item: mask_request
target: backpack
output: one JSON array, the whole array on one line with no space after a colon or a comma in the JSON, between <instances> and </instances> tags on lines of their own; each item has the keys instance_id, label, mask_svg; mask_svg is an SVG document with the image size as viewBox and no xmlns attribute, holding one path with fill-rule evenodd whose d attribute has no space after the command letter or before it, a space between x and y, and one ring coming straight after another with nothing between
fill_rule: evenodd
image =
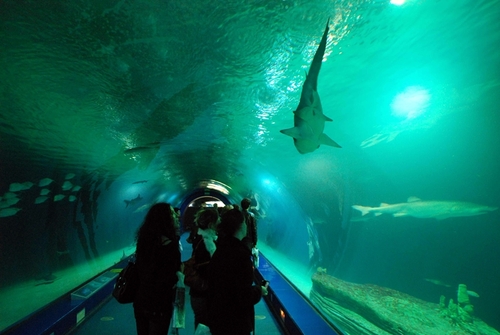
<instances>
[{"instance_id":1,"label":"backpack","mask_svg":"<svg viewBox=\"0 0 500 335\"><path fill-rule=\"evenodd\" d=\"M204 292L208 289L208 285L207 281L200 276L198 270L201 266L205 266L209 264L209 261L197 264L196 265L195 253L194 251L192 257L187 260L188 261L183 262L184 284L195 290ZM195 252L201 242L203 244L203 239L198 242L195 248Z\"/></svg>"},{"instance_id":2,"label":"backpack","mask_svg":"<svg viewBox=\"0 0 500 335\"><path fill-rule=\"evenodd\" d=\"M127 266L120 272L117 278L112 294L113 296L119 303L124 304L133 302L137 291L139 286L139 277L137 268L135 262L129 262Z\"/></svg>"}]
</instances>

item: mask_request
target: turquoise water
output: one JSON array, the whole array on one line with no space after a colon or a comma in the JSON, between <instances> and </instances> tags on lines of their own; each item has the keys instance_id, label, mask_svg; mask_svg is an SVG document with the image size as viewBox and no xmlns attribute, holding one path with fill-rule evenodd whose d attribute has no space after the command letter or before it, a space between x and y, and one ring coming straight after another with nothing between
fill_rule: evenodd
<instances>
[{"instance_id":1,"label":"turquoise water","mask_svg":"<svg viewBox=\"0 0 500 335\"><path fill-rule=\"evenodd\" d=\"M475 316L500 331L498 245L500 234L498 210L475 216L461 216L444 219L361 215L351 205L378 207L382 203L404 203L413 196L429 201L468 202L493 207L500 205L499 110L500 86L500 1L439 1L409 0L399 6L386 1L246 1L185 3L180 1L0 1L0 273L0 293L25 302L27 287L38 290L41 306L56 298L48 293L56 282L66 283L60 294L65 293L119 259L133 244L134 233L151 202L168 201L179 207L187 196L200 187L217 187L234 203L251 194L258 195L259 239L278 268L307 295L315 268L326 268L327 273L345 281L386 287L438 304L440 295L456 299L456 286L462 282L481 296L473 300ZM342 149L323 146L306 155L299 155L291 139L278 131L293 126L293 112L298 105L302 85L328 18L331 22L327 46L317 86L324 114L334 121L325 123L325 133L341 145ZM1 330L40 307L21 302L10 319L2 322ZM127 207L124 201L138 197L143 198ZM437 280L451 287L434 284L425 279ZM304 269L298 277L291 268Z\"/></svg>"}]
</instances>

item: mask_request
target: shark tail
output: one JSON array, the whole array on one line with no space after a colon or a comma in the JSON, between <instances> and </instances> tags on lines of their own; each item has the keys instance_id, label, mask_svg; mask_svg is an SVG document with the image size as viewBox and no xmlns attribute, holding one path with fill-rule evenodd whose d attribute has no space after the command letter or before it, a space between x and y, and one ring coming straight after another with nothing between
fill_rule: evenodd
<instances>
[{"instance_id":1,"label":"shark tail","mask_svg":"<svg viewBox=\"0 0 500 335\"><path fill-rule=\"evenodd\" d=\"M130 201L126 200L123 201L126 203L126 209L130 203Z\"/></svg>"},{"instance_id":2,"label":"shark tail","mask_svg":"<svg viewBox=\"0 0 500 335\"><path fill-rule=\"evenodd\" d=\"M357 210L361 212L362 216L363 216L369 213L371 208L371 207L364 206L358 205L353 205L352 207Z\"/></svg>"},{"instance_id":3,"label":"shark tail","mask_svg":"<svg viewBox=\"0 0 500 335\"><path fill-rule=\"evenodd\" d=\"M317 91L317 80L320 70L326 48L327 40L329 29L329 19L328 19L323 35L318 48L313 58L307 78L312 80L312 87Z\"/></svg>"}]
</instances>

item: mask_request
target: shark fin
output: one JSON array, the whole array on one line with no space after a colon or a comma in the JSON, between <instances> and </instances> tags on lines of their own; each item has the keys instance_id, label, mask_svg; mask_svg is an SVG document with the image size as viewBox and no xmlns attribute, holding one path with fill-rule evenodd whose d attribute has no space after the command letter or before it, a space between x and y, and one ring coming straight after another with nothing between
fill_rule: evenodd
<instances>
[{"instance_id":1,"label":"shark fin","mask_svg":"<svg viewBox=\"0 0 500 335\"><path fill-rule=\"evenodd\" d=\"M326 135L327 134L322 133L319 138L319 140L321 144L330 146L340 148L342 147L333 140Z\"/></svg>"},{"instance_id":2,"label":"shark fin","mask_svg":"<svg viewBox=\"0 0 500 335\"><path fill-rule=\"evenodd\" d=\"M376 215L374 216L379 216L383 214L379 212L378 212L374 214Z\"/></svg>"},{"instance_id":3,"label":"shark fin","mask_svg":"<svg viewBox=\"0 0 500 335\"><path fill-rule=\"evenodd\" d=\"M407 213L401 212L396 212L398 213L394 213L393 216L396 217L402 217L407 216Z\"/></svg>"},{"instance_id":4,"label":"shark fin","mask_svg":"<svg viewBox=\"0 0 500 335\"><path fill-rule=\"evenodd\" d=\"M363 216L369 213L369 212L371 208L366 206L357 205L353 205L352 207L357 210L361 212L362 216Z\"/></svg>"},{"instance_id":5,"label":"shark fin","mask_svg":"<svg viewBox=\"0 0 500 335\"><path fill-rule=\"evenodd\" d=\"M412 196L408 198L407 201L409 203L414 202L418 202L423 201L419 198L414 196Z\"/></svg>"},{"instance_id":6,"label":"shark fin","mask_svg":"<svg viewBox=\"0 0 500 335\"><path fill-rule=\"evenodd\" d=\"M324 120L327 121L332 122L333 120L328 117L327 116L323 114L324 115L322 115Z\"/></svg>"},{"instance_id":7,"label":"shark fin","mask_svg":"<svg viewBox=\"0 0 500 335\"><path fill-rule=\"evenodd\" d=\"M294 128L283 129L285 130L280 130L280 132L286 135L297 139L301 138L300 131L301 130L297 127L292 127Z\"/></svg>"}]
</instances>

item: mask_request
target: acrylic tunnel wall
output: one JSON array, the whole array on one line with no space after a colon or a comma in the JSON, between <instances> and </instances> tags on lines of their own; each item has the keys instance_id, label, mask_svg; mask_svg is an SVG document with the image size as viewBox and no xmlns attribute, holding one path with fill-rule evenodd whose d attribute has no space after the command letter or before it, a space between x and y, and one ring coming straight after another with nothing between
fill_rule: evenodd
<instances>
[{"instance_id":1,"label":"acrylic tunnel wall","mask_svg":"<svg viewBox=\"0 0 500 335\"><path fill-rule=\"evenodd\" d=\"M159 1L6 1L0 3L0 332L78 286L134 251L134 236L150 205L162 200L189 212L189 204L203 194L234 204L250 196L258 225L258 248L322 316L348 334L500 334L500 266L500 215L500 152L499 148L500 62L500 2L496 1L258 1L205 2Z\"/></svg>"}]
</instances>

